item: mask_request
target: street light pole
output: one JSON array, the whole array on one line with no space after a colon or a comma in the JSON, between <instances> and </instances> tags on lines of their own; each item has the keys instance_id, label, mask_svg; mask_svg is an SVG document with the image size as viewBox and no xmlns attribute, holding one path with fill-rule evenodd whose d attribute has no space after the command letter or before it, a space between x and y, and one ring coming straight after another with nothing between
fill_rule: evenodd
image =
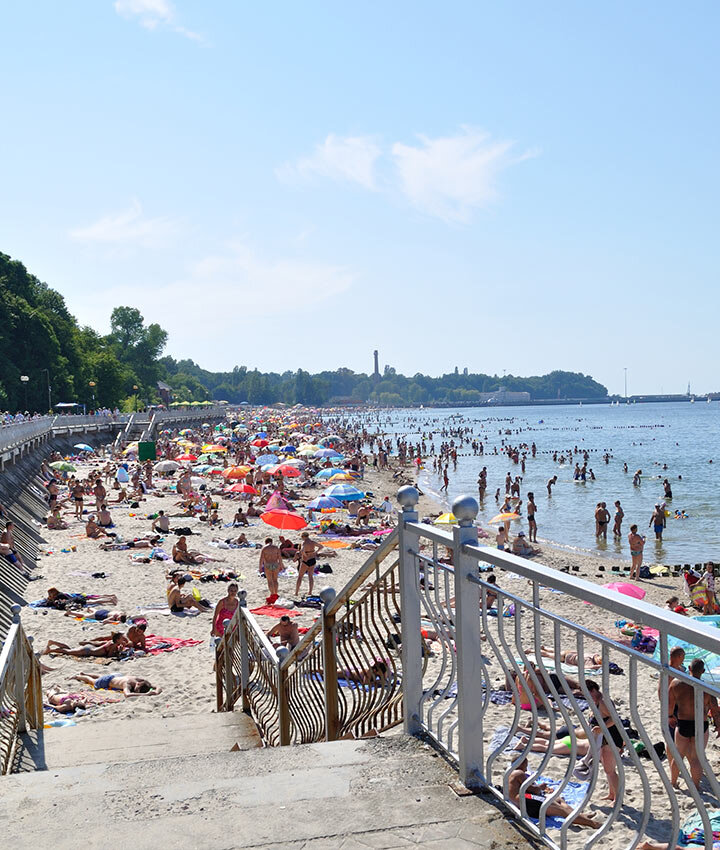
<instances>
[{"instance_id":1,"label":"street light pole","mask_svg":"<svg viewBox=\"0 0 720 850\"><path fill-rule=\"evenodd\" d=\"M134 394L134 411L137 412L137 392L139 388L138 386L134 384L132 388L133 388Z\"/></svg>"},{"instance_id":2,"label":"street light pole","mask_svg":"<svg viewBox=\"0 0 720 850\"><path fill-rule=\"evenodd\" d=\"M92 395L92 405L94 411L95 409L95 392L96 382L94 381L89 381L89 386L91 387Z\"/></svg>"},{"instance_id":3,"label":"street light pole","mask_svg":"<svg viewBox=\"0 0 720 850\"><path fill-rule=\"evenodd\" d=\"M51 390L49 370L48 368L44 368L40 371L47 374L47 380L48 402L48 413L50 413L52 409L51 398Z\"/></svg>"},{"instance_id":4,"label":"street light pole","mask_svg":"<svg viewBox=\"0 0 720 850\"><path fill-rule=\"evenodd\" d=\"M25 375L21 375L20 380L24 387L25 409L26 413L28 411L27 400L27 385L29 381L29 376Z\"/></svg>"}]
</instances>

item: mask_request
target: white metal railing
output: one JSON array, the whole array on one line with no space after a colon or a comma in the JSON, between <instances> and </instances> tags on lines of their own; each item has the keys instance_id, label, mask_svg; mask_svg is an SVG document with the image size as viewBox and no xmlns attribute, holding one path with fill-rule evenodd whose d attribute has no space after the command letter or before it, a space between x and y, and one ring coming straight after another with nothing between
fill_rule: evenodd
<instances>
[{"instance_id":1,"label":"white metal railing","mask_svg":"<svg viewBox=\"0 0 720 850\"><path fill-rule=\"evenodd\" d=\"M40 667L20 621L20 605L13 605L11 609L13 613L13 621L0 653L0 776L11 770L18 740L18 735L26 732L28 728L39 729L43 727L43 705Z\"/></svg>"},{"instance_id":2,"label":"white metal railing","mask_svg":"<svg viewBox=\"0 0 720 850\"><path fill-rule=\"evenodd\" d=\"M0 451L7 451L19 447L36 438L51 432L52 428L53 417L42 417L42 418L4 425L0 430Z\"/></svg>"},{"instance_id":3,"label":"white metal railing","mask_svg":"<svg viewBox=\"0 0 720 850\"><path fill-rule=\"evenodd\" d=\"M553 848L590 847L605 839L631 850L650 837L675 848L689 797L702 820L708 847L712 847L712 830L707 812L719 806L720 787L707 757L702 736L678 739L703 780L699 791L679 752L671 726L674 702L680 702L679 716L701 730L720 691L716 684L670 668L670 648L679 641L687 642L689 655L720 655L720 631L708 624L667 611L512 554L478 545L476 500L463 496L452 505L459 523L450 533L416 522L417 492L411 486L398 492L403 510L399 518L403 694L405 731L426 736L457 762L462 782L496 796L545 843ZM658 631L656 653L638 652L613 624L623 619ZM593 605L593 629L571 620L566 601ZM525 794L545 780L553 790L532 801L540 817L530 818ZM573 822L578 816L593 817L600 828L581 831ZM433 657L422 674L425 639L431 640ZM518 770L529 755L532 760L518 790ZM568 665L566 652L577 653L578 664ZM494 569L497 585L488 581L487 569ZM579 768L582 782L573 784L575 770ZM672 785L680 776L682 792ZM494 593L498 616L492 616ZM662 744L671 760L663 760Z\"/></svg>"}]
</instances>

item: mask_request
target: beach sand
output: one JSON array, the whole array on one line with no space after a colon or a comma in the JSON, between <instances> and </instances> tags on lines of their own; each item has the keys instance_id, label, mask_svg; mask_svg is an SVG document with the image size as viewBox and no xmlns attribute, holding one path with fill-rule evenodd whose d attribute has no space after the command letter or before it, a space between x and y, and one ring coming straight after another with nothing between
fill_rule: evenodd
<instances>
[{"instance_id":1,"label":"beach sand","mask_svg":"<svg viewBox=\"0 0 720 850\"><path fill-rule=\"evenodd\" d=\"M214 655L210 648L211 613L183 617L154 611L147 614L149 634L202 641L199 645L153 656L103 663L57 656L43 657L44 662L55 669L43 677L44 690L56 685L69 692L79 689L70 676L79 671L98 676L111 672L143 676L164 690L161 695L121 701L93 708L77 722L88 723L152 713L165 716L215 711ZM133 616L144 606L165 603L165 571L172 562L134 563L130 551L101 552L97 541L85 539L83 524L68 515L69 530L45 532L51 554L42 556L35 571L45 577L28 586L29 599L42 597L48 587L55 586L64 591L90 594L113 593L118 596L118 607ZM251 542L259 543L271 535L276 541L279 533L255 517L247 529L221 528L215 531L197 519L171 519L171 526L191 526L194 534L188 538L188 547L224 559L224 563L206 566L226 568L242 575L240 587L246 590L249 608L264 604L268 592L265 580L258 573L259 549L223 550L209 545L212 538L228 538L244 531ZM109 633L115 625L81 623L54 610L23 608L23 623L39 651L50 638L75 646L81 639ZM539 562L600 584L618 578L607 558L596 558L544 546ZM172 515L176 496L168 491L164 497L148 496L136 510L124 505L111 507L116 529L126 540L149 532L151 521L145 517L161 509ZM617 636L613 616L571 597L541 590L543 606L589 628ZM343 549L327 559L322 552L317 562L331 564L333 574L316 576L315 593L328 584L339 591L371 554L363 550ZM637 701L649 719L647 727L654 741L661 740L656 678L641 664L637 679ZM387 494L395 505L398 485L388 470L380 472L368 467L362 487L373 492L376 504ZM647 591L646 600L661 606L672 592L681 596L680 579L667 577L636 582ZM621 717L630 716L628 676L611 676L611 694ZM636 805L641 798L641 782L631 766L626 772L626 804ZM213 606L226 593L226 583L193 583ZM492 705L487 724L510 725L513 707ZM427 495L422 497L418 506L420 518L440 513L444 508ZM500 585L511 591L528 583L497 571ZM280 596L294 598L295 577L280 577ZM503 688L503 673L496 661L490 664L492 687ZM296 623L310 627L318 612L300 608ZM220 517L229 523L236 503L220 500ZM546 773L562 775L567 761L553 758ZM684 792L678 794L683 815L693 809L691 798ZM322 492L323 486L304 489L300 505ZM707 753L713 769L718 769L718 749L711 745ZM532 627L528 619L523 630L523 641L532 641ZM278 621L261 615L258 620L266 630ZM169 534L163 543L169 553L177 536ZM663 794L660 780L652 779L653 792ZM92 579L90 573L104 571L106 579ZM296 542L301 532L282 532ZM84 463L78 471L85 475L92 466ZM622 655L612 659L626 668ZM604 795L606 787L601 776L599 787ZM50 729L49 734L62 734L62 729ZM431 660L430 673L440 659ZM46 711L46 723L55 716ZM552 643L550 632L542 640ZM76 551L60 552L74 545ZM533 756L531 766L542 757ZM588 644L587 651L599 651Z\"/></svg>"}]
</instances>

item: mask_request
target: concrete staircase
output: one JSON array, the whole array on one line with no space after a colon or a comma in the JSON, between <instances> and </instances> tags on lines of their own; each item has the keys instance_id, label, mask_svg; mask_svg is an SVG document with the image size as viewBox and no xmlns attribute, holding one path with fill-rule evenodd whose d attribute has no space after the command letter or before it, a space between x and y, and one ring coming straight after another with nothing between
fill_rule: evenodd
<instances>
[{"instance_id":1,"label":"concrete staircase","mask_svg":"<svg viewBox=\"0 0 720 850\"><path fill-rule=\"evenodd\" d=\"M404 735L271 749L262 748L253 722L241 712L168 718L118 720L45 730L45 770L0 777L0 832L9 848L52 846L54 850L79 847L186 848L263 848L269 850L389 848L434 848L438 850L527 847L527 841L490 801L468 794L457 783L456 773L427 746Z\"/></svg>"}]
</instances>

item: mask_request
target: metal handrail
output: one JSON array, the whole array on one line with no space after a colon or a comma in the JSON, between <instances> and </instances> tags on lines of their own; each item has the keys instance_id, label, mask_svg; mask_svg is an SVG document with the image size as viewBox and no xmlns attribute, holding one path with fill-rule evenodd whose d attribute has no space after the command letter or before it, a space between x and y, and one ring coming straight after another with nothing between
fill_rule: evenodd
<instances>
[{"instance_id":1,"label":"metal handrail","mask_svg":"<svg viewBox=\"0 0 720 850\"><path fill-rule=\"evenodd\" d=\"M694 738L694 757L709 790L700 795L681 756L670 726L670 683L674 680L690 689L694 728L701 729L706 718L706 698L720 699L717 671L706 682L670 666L670 651L677 643L688 647L688 655L720 654L720 630L534 562L477 543L477 503L469 496L456 500L452 510L461 521L450 533L419 524L413 510L417 496L402 492L403 510L399 525L404 628L403 663L406 732L425 735L457 763L462 781L493 795L549 847L591 846L609 836L632 849L649 833L674 848L680 831L681 799L671 781L683 780L709 837L712 832L707 810L720 802L720 785L706 756L702 734ZM562 601L552 591L594 606L595 611L658 630L655 653L644 653L620 636L572 622ZM562 802L581 758L588 760L587 783L564 810L559 834L547 830L550 805ZM435 658L423 675L411 640L423 617L434 639ZM554 781L553 790L542 799L538 817L529 817L525 791L548 776ZM654 704L639 704L638 674L658 678L658 698ZM580 813L602 819L587 841L569 830ZM510 799L510 776L530 755L533 759L516 796ZM606 782L615 799L588 813ZM440 562L439 551L444 546L451 552L451 563ZM569 731L563 742L556 741L555 731L564 725ZM664 764L655 746L665 745L670 761ZM490 584L484 570L496 568L497 584ZM631 773L638 784L633 794L626 796ZM577 669L567 666L567 651L574 653ZM595 702L596 682L601 689L603 703ZM635 744L648 756L642 760ZM488 604L495 596L497 609ZM713 717L720 729L720 714Z\"/></svg>"},{"instance_id":2,"label":"metal handrail","mask_svg":"<svg viewBox=\"0 0 720 850\"><path fill-rule=\"evenodd\" d=\"M8 773L12 768L19 735L27 731L27 728L40 729L43 724L43 707L40 666L20 621L20 605L12 605L14 619L0 653L0 776Z\"/></svg>"}]
</instances>

